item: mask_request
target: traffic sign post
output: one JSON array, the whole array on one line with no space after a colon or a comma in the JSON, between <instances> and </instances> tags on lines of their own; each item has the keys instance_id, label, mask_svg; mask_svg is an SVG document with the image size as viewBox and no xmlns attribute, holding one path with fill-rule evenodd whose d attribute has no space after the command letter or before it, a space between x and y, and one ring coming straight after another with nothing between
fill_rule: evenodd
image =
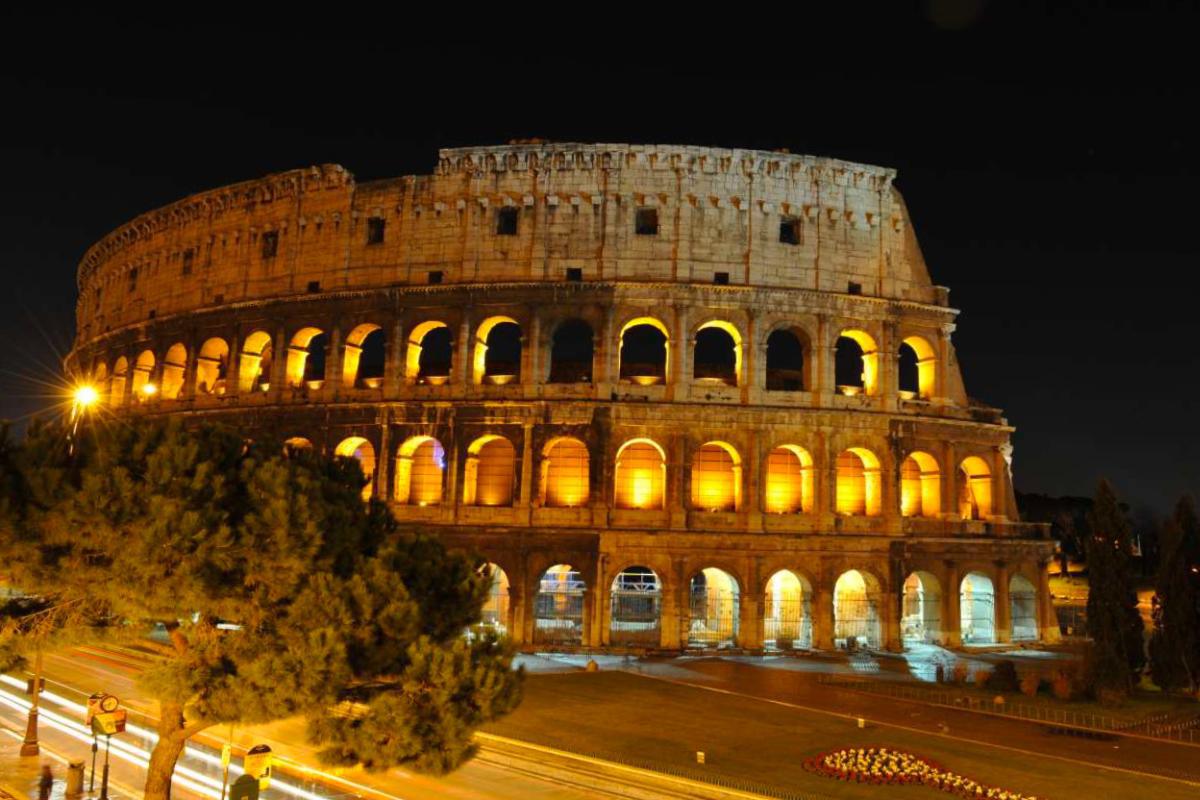
<instances>
[{"instance_id":1,"label":"traffic sign post","mask_svg":"<svg viewBox=\"0 0 1200 800\"><path fill-rule=\"evenodd\" d=\"M223 771L221 795L221 800L225 800L229 774L229 767L231 762L232 752L232 744L228 742L222 745L221 760ZM232 733L232 725L231 727L231 735Z\"/></svg>"},{"instance_id":2,"label":"traffic sign post","mask_svg":"<svg viewBox=\"0 0 1200 800\"><path fill-rule=\"evenodd\" d=\"M273 762L273 754L271 748L266 745L256 745L249 750L243 760L243 768L245 773L257 779L259 787L264 790L269 787Z\"/></svg>"},{"instance_id":3,"label":"traffic sign post","mask_svg":"<svg viewBox=\"0 0 1200 800\"><path fill-rule=\"evenodd\" d=\"M120 701L116 696L101 692L89 696L86 711L86 720L93 733L92 754L92 774L88 792L94 791L96 754L98 749L98 737L103 734L106 739L106 748L99 800L108 800L108 784L110 768L111 736L126 731L127 711L120 708Z\"/></svg>"}]
</instances>

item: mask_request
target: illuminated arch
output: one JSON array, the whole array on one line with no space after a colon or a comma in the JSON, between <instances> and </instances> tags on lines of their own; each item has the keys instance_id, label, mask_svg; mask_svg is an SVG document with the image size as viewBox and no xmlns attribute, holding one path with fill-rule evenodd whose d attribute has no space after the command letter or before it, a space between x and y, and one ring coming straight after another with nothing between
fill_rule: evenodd
<instances>
[{"instance_id":1,"label":"illuminated arch","mask_svg":"<svg viewBox=\"0 0 1200 800\"><path fill-rule=\"evenodd\" d=\"M921 451L914 451L908 455L902 463L900 477L900 495L901 515L907 517L915 516L919 517L936 518L941 515L941 500L940 489L941 477L937 460L931 454Z\"/></svg>"},{"instance_id":2,"label":"illuminated arch","mask_svg":"<svg viewBox=\"0 0 1200 800\"><path fill-rule=\"evenodd\" d=\"M512 443L503 436L489 434L476 439L468 448L464 474L463 505L496 506L512 506L514 496L513 487L515 475L515 453Z\"/></svg>"},{"instance_id":3,"label":"illuminated arch","mask_svg":"<svg viewBox=\"0 0 1200 800\"><path fill-rule=\"evenodd\" d=\"M240 393L249 393L255 391L264 391L269 390L273 349L271 334L257 329L243 339L238 376Z\"/></svg>"},{"instance_id":4,"label":"illuminated arch","mask_svg":"<svg viewBox=\"0 0 1200 800\"><path fill-rule=\"evenodd\" d=\"M207 394L224 395L226 388L230 347L224 339L214 337L205 341L202 346L197 357L196 388L197 394Z\"/></svg>"},{"instance_id":5,"label":"illuminated arch","mask_svg":"<svg viewBox=\"0 0 1200 800\"><path fill-rule=\"evenodd\" d=\"M435 437L421 435L411 437L402 443L397 452L395 476L395 502L402 504L428 506L442 504L446 463L444 448Z\"/></svg>"},{"instance_id":6,"label":"illuminated arch","mask_svg":"<svg viewBox=\"0 0 1200 800\"><path fill-rule=\"evenodd\" d=\"M736 644L739 624L740 589L735 577L722 569L707 567L694 574L689 585L689 618L687 644L691 647L716 648L731 647Z\"/></svg>"},{"instance_id":7,"label":"illuminated arch","mask_svg":"<svg viewBox=\"0 0 1200 800\"><path fill-rule=\"evenodd\" d=\"M992 513L992 478L990 469L985 461L977 456L969 456L961 462L959 470L959 511L963 520L986 520Z\"/></svg>"},{"instance_id":8,"label":"illuminated arch","mask_svg":"<svg viewBox=\"0 0 1200 800\"><path fill-rule=\"evenodd\" d=\"M285 440L283 450L285 456L290 457L294 456L302 452L312 452L314 448L313 443L308 438L296 436L297 437L291 437Z\"/></svg>"},{"instance_id":9,"label":"illuminated arch","mask_svg":"<svg viewBox=\"0 0 1200 800\"><path fill-rule=\"evenodd\" d=\"M858 647L877 648L881 645L881 610L882 594L879 582L874 576L866 572L852 569L839 576L834 588L834 639L837 646L852 650Z\"/></svg>"},{"instance_id":10,"label":"illuminated arch","mask_svg":"<svg viewBox=\"0 0 1200 800\"><path fill-rule=\"evenodd\" d=\"M1011 641L1031 641L1038 639L1037 608L1037 594L1033 583L1021 574L1011 576L1009 587L1011 631Z\"/></svg>"},{"instance_id":11,"label":"illuminated arch","mask_svg":"<svg viewBox=\"0 0 1200 800\"><path fill-rule=\"evenodd\" d=\"M109 391L109 383L110 379L108 366L102 359L95 364L90 381L96 391L98 400L102 402L106 401L111 402Z\"/></svg>"},{"instance_id":12,"label":"illuminated arch","mask_svg":"<svg viewBox=\"0 0 1200 800\"><path fill-rule=\"evenodd\" d=\"M665 453L659 445L650 439L639 438L627 441L617 451L615 463L614 505L619 509L648 509L661 510L665 507L666 462Z\"/></svg>"},{"instance_id":13,"label":"illuminated arch","mask_svg":"<svg viewBox=\"0 0 1200 800\"><path fill-rule=\"evenodd\" d=\"M286 369L286 381L288 386L295 387L324 380L324 365L322 365L319 375L312 365L317 360L310 357L317 354L313 346L315 339L326 336L323 330L315 327L305 327L297 331L293 336L288 347Z\"/></svg>"},{"instance_id":14,"label":"illuminated arch","mask_svg":"<svg viewBox=\"0 0 1200 800\"><path fill-rule=\"evenodd\" d=\"M666 382L670 377L670 337L666 325L654 317L645 316L632 319L622 327L619 336L618 376L620 380L630 381L642 385L649 385ZM632 332L641 334L644 339L646 331L636 331L640 328L649 328L661 334L663 338L661 343L662 353L661 359L642 363L629 362L625 350L627 335ZM647 347L653 347L648 340Z\"/></svg>"},{"instance_id":15,"label":"illuminated arch","mask_svg":"<svg viewBox=\"0 0 1200 800\"><path fill-rule=\"evenodd\" d=\"M812 589L806 578L786 569L775 572L767 581L764 594L764 647L774 650L811 649L812 622L811 607Z\"/></svg>"},{"instance_id":16,"label":"illuminated arch","mask_svg":"<svg viewBox=\"0 0 1200 800\"><path fill-rule=\"evenodd\" d=\"M802 391L811 390L810 366L811 356L811 339L803 329L795 326L785 326L772 331L766 340L765 388L769 391Z\"/></svg>"},{"instance_id":17,"label":"illuminated arch","mask_svg":"<svg viewBox=\"0 0 1200 800\"><path fill-rule=\"evenodd\" d=\"M614 579L610 591L610 640L613 645L628 646L657 647L661 641L661 626L662 584L654 570L645 566L628 566L619 572Z\"/></svg>"},{"instance_id":18,"label":"illuminated arch","mask_svg":"<svg viewBox=\"0 0 1200 800\"><path fill-rule=\"evenodd\" d=\"M362 496L364 500L370 499L373 492L373 477L375 466L375 450L369 441L362 437L355 436L344 439L335 448L334 455L343 458L354 458L358 462L366 482L362 489Z\"/></svg>"},{"instance_id":19,"label":"illuminated arch","mask_svg":"<svg viewBox=\"0 0 1200 800\"><path fill-rule=\"evenodd\" d=\"M735 511L741 507L741 482L742 472L740 456L732 446L725 442L716 441L703 444L696 452L693 458L691 474L691 502L694 509L709 511Z\"/></svg>"},{"instance_id":20,"label":"illuminated arch","mask_svg":"<svg viewBox=\"0 0 1200 800\"><path fill-rule=\"evenodd\" d=\"M170 347L165 355L162 368L160 395L165 399L172 400L177 399L183 387L184 383L187 365L187 347L182 343L176 343Z\"/></svg>"},{"instance_id":21,"label":"illuminated arch","mask_svg":"<svg viewBox=\"0 0 1200 800\"><path fill-rule=\"evenodd\" d=\"M589 498L589 454L587 446L577 438L561 437L552 440L544 447L541 465L541 502L548 507L577 507L586 504Z\"/></svg>"},{"instance_id":22,"label":"illuminated arch","mask_svg":"<svg viewBox=\"0 0 1200 800\"><path fill-rule=\"evenodd\" d=\"M381 344L384 336L383 330L379 325L371 323L363 323L354 328L347 336L343 352L342 371L342 385L346 388L354 388L361 385L367 388L378 388L382 383L382 361L378 364L364 364L362 358L369 339L372 343ZM371 374L366 374L363 368L371 368Z\"/></svg>"},{"instance_id":23,"label":"illuminated arch","mask_svg":"<svg viewBox=\"0 0 1200 800\"><path fill-rule=\"evenodd\" d=\"M810 513L813 509L815 464L808 451L801 447L789 444L775 447L767 456L765 510L769 513L781 514Z\"/></svg>"},{"instance_id":24,"label":"illuminated arch","mask_svg":"<svg viewBox=\"0 0 1200 800\"><path fill-rule=\"evenodd\" d=\"M120 356L115 361L109 387L110 395L110 404L116 406L123 405L126 399L125 392L126 385L128 378L128 359L124 356Z\"/></svg>"},{"instance_id":25,"label":"illuminated arch","mask_svg":"<svg viewBox=\"0 0 1200 800\"><path fill-rule=\"evenodd\" d=\"M483 384L487 378L489 382L501 384L517 382L520 376L520 340L521 331L520 324L513 318L506 316L493 316L484 320L477 328L473 355L472 380L473 384ZM492 335L502 333L496 330L501 325L517 326L517 355L514 363L501 365L488 357L489 347L494 347L497 343L491 341Z\"/></svg>"},{"instance_id":26,"label":"illuminated arch","mask_svg":"<svg viewBox=\"0 0 1200 800\"><path fill-rule=\"evenodd\" d=\"M148 349L140 353L135 363L132 379L132 389L135 402L146 402L157 393L158 388L152 380L156 359L154 353Z\"/></svg>"},{"instance_id":27,"label":"illuminated arch","mask_svg":"<svg viewBox=\"0 0 1200 800\"><path fill-rule=\"evenodd\" d=\"M535 591L533 643L564 644L582 645L585 625L584 614L584 603L586 584L578 570L567 564L558 564L545 571L539 580Z\"/></svg>"},{"instance_id":28,"label":"illuminated arch","mask_svg":"<svg viewBox=\"0 0 1200 800\"><path fill-rule=\"evenodd\" d=\"M881 513L881 499L882 491L880 462L873 452L864 448L854 447L844 451L837 457L836 468L836 510L838 514L875 516Z\"/></svg>"},{"instance_id":29,"label":"illuminated arch","mask_svg":"<svg viewBox=\"0 0 1200 800\"><path fill-rule=\"evenodd\" d=\"M934 575L925 571L914 571L908 575L903 585L901 628L902 639L908 643L938 643L942 639L941 616L941 592L940 583Z\"/></svg>"},{"instance_id":30,"label":"illuminated arch","mask_svg":"<svg viewBox=\"0 0 1200 800\"><path fill-rule=\"evenodd\" d=\"M693 349L693 376L698 381L711 381L733 386L741 385L743 370L743 340L740 332L732 323L721 320L711 320L702 324L696 329L695 336L696 344ZM718 336L723 335L728 341L732 364L725 364L714 359L711 363L703 364L699 361L700 347L700 336L705 333Z\"/></svg>"},{"instance_id":31,"label":"illuminated arch","mask_svg":"<svg viewBox=\"0 0 1200 800\"><path fill-rule=\"evenodd\" d=\"M499 636L506 636L509 625L510 603L510 582L506 573L499 565L488 562L479 568L479 573L490 579L489 593L481 610L481 618L476 627L475 633L490 631Z\"/></svg>"},{"instance_id":32,"label":"illuminated arch","mask_svg":"<svg viewBox=\"0 0 1200 800\"><path fill-rule=\"evenodd\" d=\"M445 382L450 374L453 359L452 346L447 348L449 357L444 363L434 361L432 352L426 353L428 335L435 330L443 330L446 343L449 343L449 326L440 320L429 320L416 325L409 335L405 358L406 358L405 377L413 382L428 382L435 385Z\"/></svg>"},{"instance_id":33,"label":"illuminated arch","mask_svg":"<svg viewBox=\"0 0 1200 800\"><path fill-rule=\"evenodd\" d=\"M935 349L926 339L920 336L913 335L903 339L901 345L902 361L904 348L909 348L912 353L916 375L915 385L899 385L900 391L911 392L916 397L923 399L930 399L935 395L936 389L937 358Z\"/></svg>"},{"instance_id":34,"label":"illuminated arch","mask_svg":"<svg viewBox=\"0 0 1200 800\"><path fill-rule=\"evenodd\" d=\"M960 586L960 634L962 643L987 644L995 643L995 629L994 590L992 580L981 572L971 572L963 577Z\"/></svg>"},{"instance_id":35,"label":"illuminated arch","mask_svg":"<svg viewBox=\"0 0 1200 800\"><path fill-rule=\"evenodd\" d=\"M871 396L878 394L879 388L879 355L877 346L873 337L864 331L856 329L845 329L839 335L837 346L837 374L835 380L838 390L844 394L855 394L859 392ZM848 347L856 347L862 370L856 374L848 368L849 360L847 353Z\"/></svg>"}]
</instances>

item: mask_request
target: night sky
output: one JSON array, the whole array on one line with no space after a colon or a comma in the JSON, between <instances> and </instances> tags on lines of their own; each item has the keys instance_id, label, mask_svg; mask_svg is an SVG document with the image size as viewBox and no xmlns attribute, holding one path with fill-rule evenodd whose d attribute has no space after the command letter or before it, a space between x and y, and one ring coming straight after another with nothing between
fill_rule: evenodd
<instances>
[{"instance_id":1,"label":"night sky","mask_svg":"<svg viewBox=\"0 0 1200 800\"><path fill-rule=\"evenodd\" d=\"M87 247L123 221L193 192L313 163L337 162L362 179L430 172L438 147L503 143L512 138L776 148L895 167L934 281L951 287L951 304L962 310L954 339L970 395L1003 408L1016 428L1015 475L1019 491L1091 495L1098 477L1109 476L1127 501L1163 509L1185 490L1200 491L1200 418L1198 411L1198 230L1196 112L1195 12L1060 10L1053 15L1027 4L927 3L853 7L844 19L819 19L808 5L785 15L761 6L689 11L659 18L635 7L497 5L425 22L387 19L363 6L290 11L260 22L223 12L178 28L166 21L116 16L0 16L0 159L0 265L6 279L0 299L0 418L23 418L52 403L47 386L72 338L76 266Z\"/></svg>"}]
</instances>

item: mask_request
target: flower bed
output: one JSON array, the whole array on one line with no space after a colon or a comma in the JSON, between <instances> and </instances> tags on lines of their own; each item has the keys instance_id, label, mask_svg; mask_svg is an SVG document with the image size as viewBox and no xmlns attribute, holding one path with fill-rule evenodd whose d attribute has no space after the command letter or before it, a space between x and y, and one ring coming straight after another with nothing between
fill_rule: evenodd
<instances>
[{"instance_id":1,"label":"flower bed","mask_svg":"<svg viewBox=\"0 0 1200 800\"><path fill-rule=\"evenodd\" d=\"M816 773L841 780L881 785L890 784L914 784L927 786L967 798L986 798L990 800L1039 800L1035 796L1025 795L1019 792L987 786L952 772L931 761L912 754L883 747L849 748L816 755L805 760L804 767Z\"/></svg>"}]
</instances>

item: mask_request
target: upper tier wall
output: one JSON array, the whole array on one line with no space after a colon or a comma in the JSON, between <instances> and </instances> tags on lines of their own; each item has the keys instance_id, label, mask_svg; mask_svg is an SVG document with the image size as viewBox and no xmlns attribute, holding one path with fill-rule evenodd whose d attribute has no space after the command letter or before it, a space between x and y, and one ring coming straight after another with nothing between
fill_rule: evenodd
<instances>
[{"instance_id":1,"label":"upper tier wall","mask_svg":"<svg viewBox=\"0 0 1200 800\"><path fill-rule=\"evenodd\" d=\"M538 144L441 150L434 174L356 184L352 175L339 165L314 166L198 194L137 218L94 245L84 257L78 273L77 343L149 318L235 302L330 290L431 282L468 283L562 280L568 267L581 268L583 280L713 282L723 272L731 284L862 294L946 305L946 290L932 285L891 170L828 159L769 152L673 146ZM637 209L655 209L657 233L636 232ZM500 235L496 224L503 208L516 215L516 235ZM794 243L780 241L783 222L789 222Z\"/></svg>"}]
</instances>

